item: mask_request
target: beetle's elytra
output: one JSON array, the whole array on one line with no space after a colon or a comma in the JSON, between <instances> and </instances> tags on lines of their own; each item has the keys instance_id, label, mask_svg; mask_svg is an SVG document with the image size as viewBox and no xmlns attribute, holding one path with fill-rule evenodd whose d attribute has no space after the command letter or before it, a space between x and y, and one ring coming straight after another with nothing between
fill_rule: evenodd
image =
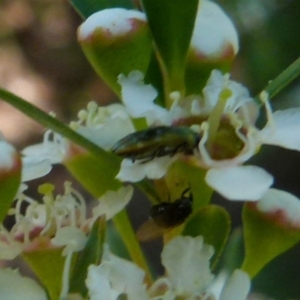
<instances>
[{"instance_id":1,"label":"beetle's elytra","mask_svg":"<svg viewBox=\"0 0 300 300\"><path fill-rule=\"evenodd\" d=\"M112 151L116 154L125 158L129 158L133 161L138 160L143 160L143 162L149 161L156 157L160 157L168 155L172 156L178 153L182 153L186 155L191 155L196 147L197 147L200 140L200 135L193 131L188 127L184 126L180 127L174 127L160 126L157 127L135 132L128 135L120 140L112 147Z\"/></svg>"}]
</instances>

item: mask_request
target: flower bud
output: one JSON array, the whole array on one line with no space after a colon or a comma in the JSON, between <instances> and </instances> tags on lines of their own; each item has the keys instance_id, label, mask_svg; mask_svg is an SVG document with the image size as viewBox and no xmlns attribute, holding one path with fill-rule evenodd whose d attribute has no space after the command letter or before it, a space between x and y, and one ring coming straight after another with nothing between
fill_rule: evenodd
<instances>
[{"instance_id":1,"label":"flower bud","mask_svg":"<svg viewBox=\"0 0 300 300\"><path fill-rule=\"evenodd\" d=\"M16 194L20 185L21 177L21 170L22 168L20 156L13 146L8 143L4 140L0 140L0 197L1 201L0 210L0 221L2 222L7 213Z\"/></svg>"},{"instance_id":2,"label":"flower bud","mask_svg":"<svg viewBox=\"0 0 300 300\"><path fill-rule=\"evenodd\" d=\"M145 73L149 63L151 52L151 40L145 15L141 12L133 10L128 10L120 8L112 8L100 11L89 17L78 29L78 39L86 56L96 71L101 77L116 93L120 93L120 87L117 82L117 76L122 73L127 74L133 70L139 70Z\"/></svg>"},{"instance_id":3,"label":"flower bud","mask_svg":"<svg viewBox=\"0 0 300 300\"><path fill-rule=\"evenodd\" d=\"M213 69L219 69L227 72L231 63L238 50L238 35L230 19L221 9L218 5L207 0L202 0L199 6L189 51L187 58L186 73L186 82L187 94L200 93Z\"/></svg>"}]
</instances>

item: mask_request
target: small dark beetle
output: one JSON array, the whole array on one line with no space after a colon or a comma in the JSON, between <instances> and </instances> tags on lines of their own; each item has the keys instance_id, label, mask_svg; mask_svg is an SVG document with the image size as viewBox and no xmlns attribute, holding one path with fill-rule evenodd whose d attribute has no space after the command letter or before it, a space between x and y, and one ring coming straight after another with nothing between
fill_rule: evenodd
<instances>
[{"instance_id":1,"label":"small dark beetle","mask_svg":"<svg viewBox=\"0 0 300 300\"><path fill-rule=\"evenodd\" d=\"M192 155L195 148L197 147L200 140L200 135L196 133L186 126L178 127L159 126L157 127L135 132L126 136L117 142L111 149L114 153L125 158L133 159L131 161L139 160L143 160L143 162L147 162L156 157L160 157L168 155L172 156L178 153L182 153L186 155Z\"/></svg>"},{"instance_id":2,"label":"small dark beetle","mask_svg":"<svg viewBox=\"0 0 300 300\"><path fill-rule=\"evenodd\" d=\"M147 221L141 226L137 232L137 236L140 241L146 241L154 239L159 237L172 228L181 225L188 217L192 212L192 208L193 200L192 195L184 195L191 189L189 188L184 190L180 198L172 202L165 202L152 206L150 210L150 215L151 219Z\"/></svg>"}]
</instances>

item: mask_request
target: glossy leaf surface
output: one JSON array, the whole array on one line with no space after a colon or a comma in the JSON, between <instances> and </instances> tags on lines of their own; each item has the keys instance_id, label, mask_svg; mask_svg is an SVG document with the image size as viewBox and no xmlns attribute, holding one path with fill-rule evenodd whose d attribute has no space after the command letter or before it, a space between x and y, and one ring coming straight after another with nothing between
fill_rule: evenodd
<instances>
[{"instance_id":1,"label":"glossy leaf surface","mask_svg":"<svg viewBox=\"0 0 300 300\"><path fill-rule=\"evenodd\" d=\"M214 247L215 251L214 255L212 259L212 266L215 265L223 249L228 238L231 227L230 217L228 213L224 208L214 205L210 205L201 208L195 213L188 220L182 233L183 235L187 235L195 237L198 236L203 236L205 243L212 245Z\"/></svg>"},{"instance_id":2,"label":"glossy leaf surface","mask_svg":"<svg viewBox=\"0 0 300 300\"><path fill-rule=\"evenodd\" d=\"M267 263L299 242L300 238L300 229L292 228L287 227L275 221L268 216L263 214L256 209L254 205L246 204L243 210L244 237L245 241L245 257L242 268L245 271L253 278Z\"/></svg>"},{"instance_id":3,"label":"glossy leaf surface","mask_svg":"<svg viewBox=\"0 0 300 300\"><path fill-rule=\"evenodd\" d=\"M183 79L186 57L192 35L198 4L198 0L191 0L187 1L181 0L164 1L158 0L143 0L142 2L144 7L152 34L162 62L162 67L167 74L165 74L167 79L171 86L168 88L171 90L181 90L183 87Z\"/></svg>"}]
</instances>

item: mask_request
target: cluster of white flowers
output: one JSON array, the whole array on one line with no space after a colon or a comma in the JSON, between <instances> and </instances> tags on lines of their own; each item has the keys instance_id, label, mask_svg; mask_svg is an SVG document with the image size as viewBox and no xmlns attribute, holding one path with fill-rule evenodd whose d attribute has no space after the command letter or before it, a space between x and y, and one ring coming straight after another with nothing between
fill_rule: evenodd
<instances>
[{"instance_id":1,"label":"cluster of white flowers","mask_svg":"<svg viewBox=\"0 0 300 300\"><path fill-rule=\"evenodd\" d=\"M201 168L207 168L206 182L209 186L229 200L256 201L261 201L268 196L269 190L273 182L273 176L258 166L242 165L257 153L262 144L266 144L279 146L289 149L300 151L300 108L294 108L272 112L266 92L261 94L261 101L266 110L267 122L261 130L254 125L258 114L258 104L250 97L247 89L241 85L229 79L229 74L222 75L220 71L213 70L201 97L190 97L181 99L179 94L175 92L171 95L173 99L173 105L169 110L154 103L157 93L151 85L144 84L142 74L137 71L131 72L128 76L120 75L119 82L122 88L122 95L123 105L115 104L104 107L98 107L93 101L89 104L87 110L82 110L79 114L79 120L71 123L72 128L108 151L116 142L134 131L132 118L145 117L149 127L158 126L177 126L192 119L201 120L201 122L192 124L190 128L201 135L201 139L192 156L181 155L157 157L142 163L128 159L123 160L117 178L122 181L131 182L137 182L144 178L157 179L165 175L170 165L177 159L182 159ZM47 152L47 158L53 162L57 162L67 158L67 151L63 151L66 155L62 157L62 145L67 145L58 138L49 141L50 134L46 133L44 143L24 149L25 160L34 160L38 153ZM231 152L229 157L215 157L213 146L209 148L210 128L216 126L215 122L228 133L229 143L235 143L239 146ZM220 137L218 146L226 152L227 144ZM222 108L221 113L216 111L216 107ZM273 188L272 193L280 193ZM283 202L286 198L280 194ZM53 150L56 146L59 150Z\"/></svg>"},{"instance_id":2,"label":"cluster of white flowers","mask_svg":"<svg viewBox=\"0 0 300 300\"><path fill-rule=\"evenodd\" d=\"M10 210L9 214L14 216L15 222L10 231L1 224L0 231L0 259L5 260L11 260L23 252L31 252L39 249L40 247L44 249L58 248L62 248L62 255L66 256L64 268L65 269L62 280L63 286L61 297L64 298L68 291L68 285L72 254L81 250L86 246L87 237L92 225L98 217L103 216L108 220L125 207L132 197L133 190L131 186L123 187L116 191L109 191L99 199L99 203L93 208L91 217L87 218L86 206L86 202L80 193L73 189L70 183L66 181L65 186L65 194L54 197L53 192L54 187L48 184L42 185L39 190L43 195L42 202L29 197L24 194L25 186L24 184L18 193L15 207Z\"/></svg>"},{"instance_id":3,"label":"cluster of white flowers","mask_svg":"<svg viewBox=\"0 0 300 300\"><path fill-rule=\"evenodd\" d=\"M86 200L76 191L72 187L68 181L65 185L65 191L64 195L53 196L53 186L47 184L39 188L44 195L42 199L42 203L25 195L23 189L18 192L15 208L10 209L9 214L14 216L15 222L9 231L2 225L0 229L0 259L12 259L23 251L31 251L39 247L39 238L43 237L43 245L46 237L48 239L49 247L54 246L65 247L63 253L65 255L71 252L83 250L86 240L86 236L95 220L101 215L105 215L106 219L110 219L117 213L124 208L131 198L133 190L130 186L125 187L115 192L109 191L99 199L99 204L93 208L93 212L92 217L88 218L86 210ZM25 212L21 212L25 209L23 205L26 205Z\"/></svg>"},{"instance_id":4,"label":"cluster of white flowers","mask_svg":"<svg viewBox=\"0 0 300 300\"><path fill-rule=\"evenodd\" d=\"M175 299L204 300L244 300L249 292L250 286L250 280L247 274L240 270L235 270L231 276L220 274L219 278L214 276L210 270L210 259L213 254L213 247L205 244L202 237L195 238L178 236L169 242L164 248L161 257L167 275L158 279L149 288L143 283L145 272L132 263L123 259L118 258L106 249L102 262L99 266L90 266L86 282L91 300L98 300L117 299L121 294L125 294L128 300L171 300Z\"/></svg>"},{"instance_id":5,"label":"cluster of white flowers","mask_svg":"<svg viewBox=\"0 0 300 300\"><path fill-rule=\"evenodd\" d=\"M144 75L139 71L133 71L127 75L120 74L118 78L121 90L123 104L116 104L100 107L91 101L86 109L79 112L77 121L71 122L70 127L106 151L110 151L119 140L135 132L134 119L144 119L148 128L187 126L200 138L192 154L179 153L143 160L123 159L117 178L123 182L138 182L144 179L161 179L168 171L169 166L177 160L182 160L189 164L207 170L205 181L213 189L230 200L257 201L257 209L263 213L275 214L279 211L289 226L300 228L300 200L288 193L269 188L273 185L273 176L260 167L243 164L256 154L263 143L300 151L300 108L288 109L273 113L265 91L260 96L261 104L265 109L268 120L261 130L255 124L260 106L251 98L247 89L217 70L213 70L201 95L184 97L176 90L169 95L172 102L171 108L165 108L154 103L158 93L152 85L144 83ZM202 237L188 237L178 236L165 246L161 255L166 274L147 287L144 280L145 272L133 263L117 257L106 246L100 266L93 265L89 267L86 283L91 300L113 300L125 295L127 300L172 300L176 299L201 300L245 300L250 290L250 278L241 270L235 270L231 275L224 272L217 276L210 271L210 260L213 254L213 247L205 244ZM123 209L132 197L133 190L131 186L124 187L116 191L108 191L94 208L90 218L86 212L86 203L82 196L72 188L70 183L65 183L65 194L54 197L53 186L45 185L39 188L43 195L41 202L26 196L24 184L20 186L14 207L8 212L15 217L15 223L10 230L0 225L0 259L10 260L22 253L36 250L41 245L61 249L62 255L66 257L62 281L61 299L67 298L72 255L84 249L89 231L97 218L105 215L106 221ZM215 57L220 53L220 48L235 55L238 50L238 39L233 24L215 3L204 0L200 4L190 47L200 56ZM53 164L64 162L77 153L72 151L72 144L59 134L47 131L41 144L28 147L23 150L22 183L46 175L51 169ZM140 12L118 9L101 11L85 22L79 29L79 39L87 38L97 28L112 29L110 34L122 34L132 28L121 18L137 18L146 22L146 16ZM29 299L45 300L46 293L30 279L22 277L11 269L0 270L0 299L22 299L22 294ZM0 150L4 168L8 161L12 167L11 157L16 152L6 143L0 143ZM20 289L2 289L10 279L19 282ZM24 288L24 295L19 291ZM30 286L25 290L24 285Z\"/></svg>"}]
</instances>

